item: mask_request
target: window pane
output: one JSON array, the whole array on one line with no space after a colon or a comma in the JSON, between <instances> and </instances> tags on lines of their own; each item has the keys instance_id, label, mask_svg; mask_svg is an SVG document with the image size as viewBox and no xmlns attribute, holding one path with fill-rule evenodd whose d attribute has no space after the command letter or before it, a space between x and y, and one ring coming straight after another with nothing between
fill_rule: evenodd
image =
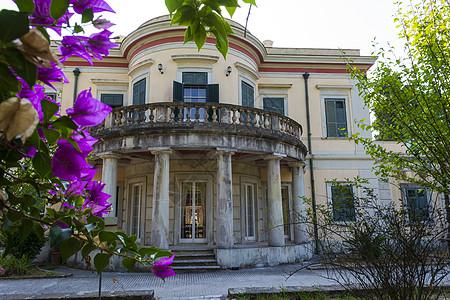
<instances>
[{"instance_id":1,"label":"window pane","mask_svg":"<svg viewBox=\"0 0 450 300\"><path fill-rule=\"evenodd\" d=\"M352 186L332 186L331 189L332 199L333 217L334 221L356 221L355 205L353 195L353 190Z\"/></svg>"},{"instance_id":2,"label":"window pane","mask_svg":"<svg viewBox=\"0 0 450 300\"><path fill-rule=\"evenodd\" d=\"M345 137L347 133L347 125L345 105L345 99L325 99L326 120L327 134L328 137Z\"/></svg>"},{"instance_id":3,"label":"window pane","mask_svg":"<svg viewBox=\"0 0 450 300\"><path fill-rule=\"evenodd\" d=\"M278 113L284 115L284 98L264 98L263 101L263 108L270 111Z\"/></svg>"}]
</instances>

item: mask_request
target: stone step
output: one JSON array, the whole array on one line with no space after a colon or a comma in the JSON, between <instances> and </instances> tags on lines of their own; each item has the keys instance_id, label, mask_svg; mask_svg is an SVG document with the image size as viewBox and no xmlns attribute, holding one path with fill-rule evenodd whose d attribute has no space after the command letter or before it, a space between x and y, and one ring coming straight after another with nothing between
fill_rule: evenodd
<instances>
[{"instance_id":1,"label":"stone step","mask_svg":"<svg viewBox=\"0 0 450 300\"><path fill-rule=\"evenodd\" d=\"M175 272L179 271L186 272L191 272L195 271L196 272L220 270L221 268L220 266L216 265L214 266L174 266L172 267Z\"/></svg>"},{"instance_id":2,"label":"stone step","mask_svg":"<svg viewBox=\"0 0 450 300\"><path fill-rule=\"evenodd\" d=\"M178 266L210 266L217 265L217 261L214 259L188 259L178 260L176 258L172 264L173 267Z\"/></svg>"},{"instance_id":3,"label":"stone step","mask_svg":"<svg viewBox=\"0 0 450 300\"><path fill-rule=\"evenodd\" d=\"M176 254L175 260L180 259L186 260L199 259L215 259L215 257L214 253L180 253L174 252L175 256Z\"/></svg>"}]
</instances>

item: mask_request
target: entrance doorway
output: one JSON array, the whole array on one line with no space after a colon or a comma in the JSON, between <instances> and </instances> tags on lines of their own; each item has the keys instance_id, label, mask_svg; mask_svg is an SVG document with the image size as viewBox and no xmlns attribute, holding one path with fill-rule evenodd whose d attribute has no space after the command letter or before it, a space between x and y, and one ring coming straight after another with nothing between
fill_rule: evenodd
<instances>
[{"instance_id":1,"label":"entrance doorway","mask_svg":"<svg viewBox=\"0 0 450 300\"><path fill-rule=\"evenodd\" d=\"M181 183L180 215L181 220L180 240L181 243L206 243L206 185L207 187L206 181L186 181Z\"/></svg>"}]
</instances>

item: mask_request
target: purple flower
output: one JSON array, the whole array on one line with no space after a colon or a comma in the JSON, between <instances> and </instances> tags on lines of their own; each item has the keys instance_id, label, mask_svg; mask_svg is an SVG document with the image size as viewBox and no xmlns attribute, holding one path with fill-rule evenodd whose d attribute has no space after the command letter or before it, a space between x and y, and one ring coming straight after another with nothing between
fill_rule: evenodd
<instances>
[{"instance_id":1,"label":"purple flower","mask_svg":"<svg viewBox=\"0 0 450 300\"><path fill-rule=\"evenodd\" d=\"M82 180L91 181L95 176L98 171L98 169L83 169L81 173Z\"/></svg>"},{"instance_id":2,"label":"purple flower","mask_svg":"<svg viewBox=\"0 0 450 300\"><path fill-rule=\"evenodd\" d=\"M86 186L87 182L85 181L72 181L74 182L70 182L69 186L67 188L64 192L64 196L67 198L76 198L84 193L84 190Z\"/></svg>"},{"instance_id":3,"label":"purple flower","mask_svg":"<svg viewBox=\"0 0 450 300\"><path fill-rule=\"evenodd\" d=\"M58 49L62 57L59 61L63 62L69 57L75 55L80 57L88 61L92 66L92 59L90 55L86 49L85 42L88 38L86 37L64 36L61 42L61 45L58 46Z\"/></svg>"},{"instance_id":4,"label":"purple flower","mask_svg":"<svg viewBox=\"0 0 450 300\"><path fill-rule=\"evenodd\" d=\"M64 140L59 140L57 143L58 147L53 156L51 163L51 169L54 176L58 177L63 180L72 181L81 180L81 174L84 169L90 168L86 161L86 157L80 152L75 149L68 141Z\"/></svg>"},{"instance_id":5,"label":"purple flower","mask_svg":"<svg viewBox=\"0 0 450 300\"><path fill-rule=\"evenodd\" d=\"M105 185L98 181L92 181L87 184L86 188L89 190L89 194L83 206L83 209L90 208L93 214L102 217L103 214L109 213L111 205L107 200L112 196L102 191Z\"/></svg>"},{"instance_id":6,"label":"purple flower","mask_svg":"<svg viewBox=\"0 0 450 300\"><path fill-rule=\"evenodd\" d=\"M73 107L66 110L67 115L71 116L72 120L79 126L94 126L100 124L112 110L111 107L92 97L91 89L80 92L75 102Z\"/></svg>"},{"instance_id":7,"label":"purple flower","mask_svg":"<svg viewBox=\"0 0 450 300\"><path fill-rule=\"evenodd\" d=\"M35 9L33 13L30 18L32 25L51 25L54 23L54 19L51 17L50 10L51 0L34 0L35 5ZM67 24L68 20L74 13L67 12L56 22L55 26L49 27L53 30L61 36L61 27L63 24Z\"/></svg>"},{"instance_id":8,"label":"purple flower","mask_svg":"<svg viewBox=\"0 0 450 300\"><path fill-rule=\"evenodd\" d=\"M38 84L34 85L33 89L31 89L28 85L22 78L18 77L17 77L21 83L22 87L21 90L17 95L17 97L21 98L25 98L29 100L31 102L38 113L39 118L42 122L43 118L43 113L41 105L41 100L45 98L46 98L46 94L42 91L44 91L44 87Z\"/></svg>"},{"instance_id":9,"label":"purple flower","mask_svg":"<svg viewBox=\"0 0 450 300\"><path fill-rule=\"evenodd\" d=\"M153 264L151 271L158 277L163 279L172 276L176 276L176 275L171 266L169 265L173 263L173 262L175 255L175 254L169 258L162 258Z\"/></svg>"},{"instance_id":10,"label":"purple flower","mask_svg":"<svg viewBox=\"0 0 450 300\"><path fill-rule=\"evenodd\" d=\"M94 13L96 13L106 11L114 13L116 12L103 0L71 0L70 3L73 4L73 8L76 13L80 14L86 9L92 8Z\"/></svg>"},{"instance_id":11,"label":"purple flower","mask_svg":"<svg viewBox=\"0 0 450 300\"><path fill-rule=\"evenodd\" d=\"M71 136L71 138L75 140L83 154L83 155L87 156L89 153L93 151L93 150L92 146L99 140L97 139L92 137L87 130L83 130L82 133L74 132Z\"/></svg>"},{"instance_id":12,"label":"purple flower","mask_svg":"<svg viewBox=\"0 0 450 300\"><path fill-rule=\"evenodd\" d=\"M52 62L51 61L52 68L42 68L44 67L37 66L37 79L41 81L51 87L56 91L56 88L49 82L58 82L69 83L69 82L60 68L58 68L56 63Z\"/></svg>"},{"instance_id":13,"label":"purple flower","mask_svg":"<svg viewBox=\"0 0 450 300\"><path fill-rule=\"evenodd\" d=\"M102 56L100 55L105 55L105 56L109 55L109 49L119 46L115 43L110 41L109 38L112 33L111 32L107 30L103 30L102 32L93 34L91 35L90 36L87 42L88 49L91 54L98 60L102 60Z\"/></svg>"},{"instance_id":14,"label":"purple flower","mask_svg":"<svg viewBox=\"0 0 450 300\"><path fill-rule=\"evenodd\" d=\"M107 29L115 25L116 24L109 22L111 21L104 19L98 18L92 22L94 27L98 29Z\"/></svg>"}]
</instances>

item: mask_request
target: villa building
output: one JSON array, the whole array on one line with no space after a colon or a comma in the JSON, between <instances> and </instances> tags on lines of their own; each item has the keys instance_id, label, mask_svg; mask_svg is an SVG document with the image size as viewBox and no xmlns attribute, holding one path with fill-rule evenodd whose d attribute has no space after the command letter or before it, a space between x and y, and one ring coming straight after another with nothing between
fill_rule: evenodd
<instances>
[{"instance_id":1,"label":"villa building","mask_svg":"<svg viewBox=\"0 0 450 300\"><path fill-rule=\"evenodd\" d=\"M284 48L273 47L270 41L262 42L248 32L244 35L244 27L231 21L234 34L230 36L229 52L225 60L216 49L213 36L209 37L200 53L193 42L184 45L184 28L170 27L170 19L165 16L149 20L119 42L120 47L112 50L108 58L90 65L83 60L73 57L65 62L64 71L71 84L60 84L61 94L56 94L64 110L72 105L74 92L92 88L93 95L114 108L104 123L90 133L99 139L92 162L100 171L98 177L106 183L105 191L110 193L113 210L106 219L108 226L137 236L139 243L168 249L213 249L218 264L223 268L272 265L303 260L311 255L308 235L304 225L294 223L298 214L304 214L306 207L303 197L314 198L319 205L333 200L333 187L325 180L336 178L340 180L357 176L368 179L372 188L384 199L391 199L390 186L378 180L371 170L372 162L362 147L344 136L355 132L354 120L371 119L347 70L347 59L364 71L375 63L374 57L361 56L359 50Z\"/></svg>"}]
</instances>

